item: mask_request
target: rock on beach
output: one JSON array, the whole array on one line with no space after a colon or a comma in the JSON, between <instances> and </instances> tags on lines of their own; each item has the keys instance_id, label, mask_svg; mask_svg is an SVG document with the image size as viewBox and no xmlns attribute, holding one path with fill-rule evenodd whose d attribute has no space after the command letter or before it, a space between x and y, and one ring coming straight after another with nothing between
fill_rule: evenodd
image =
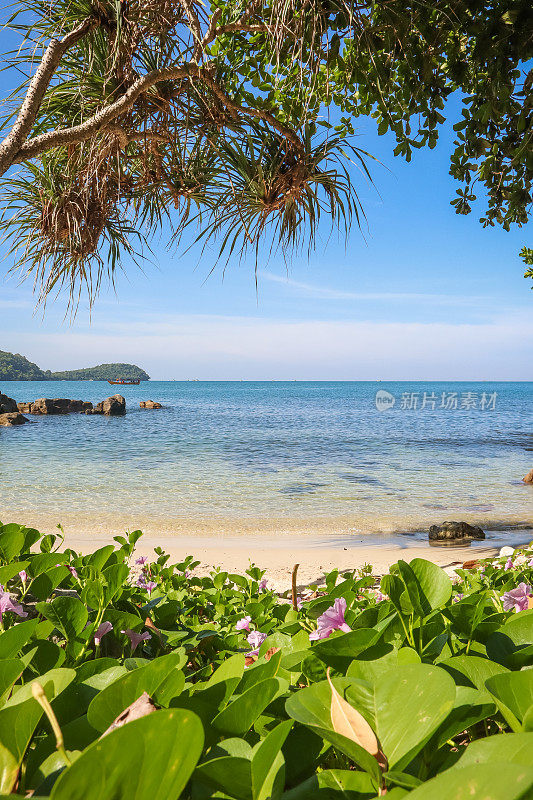
<instances>
[{"instance_id":1,"label":"rock on beach","mask_svg":"<svg viewBox=\"0 0 533 800\"><path fill-rule=\"evenodd\" d=\"M429 528L429 532L428 536L430 541L451 541L471 539L481 540L485 540L485 533L480 527L470 525L466 522L446 521L439 525L433 525Z\"/></svg>"},{"instance_id":2,"label":"rock on beach","mask_svg":"<svg viewBox=\"0 0 533 800\"><path fill-rule=\"evenodd\" d=\"M160 409L162 408L162 404L158 402L156 402L152 400L148 400L144 401L141 401L139 405L141 409Z\"/></svg>"},{"instance_id":3,"label":"rock on beach","mask_svg":"<svg viewBox=\"0 0 533 800\"><path fill-rule=\"evenodd\" d=\"M533 469L531 469L528 473L523 479L523 482L527 484L533 484Z\"/></svg>"}]
</instances>

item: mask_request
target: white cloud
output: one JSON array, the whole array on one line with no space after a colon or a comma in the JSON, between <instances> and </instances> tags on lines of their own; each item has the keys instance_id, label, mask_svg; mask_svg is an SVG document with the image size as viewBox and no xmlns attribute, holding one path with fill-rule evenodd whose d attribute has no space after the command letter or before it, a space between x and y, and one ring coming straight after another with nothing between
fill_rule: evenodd
<instances>
[{"instance_id":1,"label":"white cloud","mask_svg":"<svg viewBox=\"0 0 533 800\"><path fill-rule=\"evenodd\" d=\"M27 309L32 307L32 305L29 301L21 300L16 300L0 298L0 309Z\"/></svg>"},{"instance_id":2,"label":"white cloud","mask_svg":"<svg viewBox=\"0 0 533 800\"><path fill-rule=\"evenodd\" d=\"M155 378L166 379L196 377L207 379L278 379L401 380L442 380L465 379L520 380L533 378L530 348L533 337L533 319L517 312L481 324L436 322L422 323L325 320L290 321L248 317L228 317L204 315L159 315L130 322L96 321L91 330L50 333L21 332L0 334L4 349L17 349L44 368L59 369L87 366L103 362L124 361L140 364Z\"/></svg>"},{"instance_id":3,"label":"white cloud","mask_svg":"<svg viewBox=\"0 0 533 800\"><path fill-rule=\"evenodd\" d=\"M284 285L301 295L310 298L336 300L391 301L422 301L439 305L476 304L488 298L481 296L436 294L430 293L396 292L355 292L337 289L325 286L319 286L298 281L266 271L261 271L260 276L268 281Z\"/></svg>"}]
</instances>

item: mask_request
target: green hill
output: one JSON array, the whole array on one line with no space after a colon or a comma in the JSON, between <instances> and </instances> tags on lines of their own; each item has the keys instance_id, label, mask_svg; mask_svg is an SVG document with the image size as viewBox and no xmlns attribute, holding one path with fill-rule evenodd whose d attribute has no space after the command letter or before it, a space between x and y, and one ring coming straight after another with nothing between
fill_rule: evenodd
<instances>
[{"instance_id":1,"label":"green hill","mask_svg":"<svg viewBox=\"0 0 533 800\"><path fill-rule=\"evenodd\" d=\"M116 380L122 378L130 379L149 380L149 375L139 367L131 364L117 363L102 364L94 367L59 372L43 371L35 364L20 354L15 354L0 350L0 381L21 380Z\"/></svg>"},{"instance_id":2,"label":"green hill","mask_svg":"<svg viewBox=\"0 0 533 800\"><path fill-rule=\"evenodd\" d=\"M0 351L0 380L46 380L47 376L38 366L19 354L15 354L4 351Z\"/></svg>"},{"instance_id":3,"label":"green hill","mask_svg":"<svg viewBox=\"0 0 533 800\"><path fill-rule=\"evenodd\" d=\"M135 365L123 363L109 363L87 368L61 372L50 373L50 378L56 380L116 380L121 378L145 380L149 380L149 375L143 370Z\"/></svg>"}]
</instances>

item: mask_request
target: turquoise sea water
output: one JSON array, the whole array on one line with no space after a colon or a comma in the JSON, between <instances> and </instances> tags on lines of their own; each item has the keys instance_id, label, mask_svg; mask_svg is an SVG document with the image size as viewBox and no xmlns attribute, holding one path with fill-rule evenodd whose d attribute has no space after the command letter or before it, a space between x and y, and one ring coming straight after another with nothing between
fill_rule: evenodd
<instances>
[{"instance_id":1,"label":"turquoise sea water","mask_svg":"<svg viewBox=\"0 0 533 800\"><path fill-rule=\"evenodd\" d=\"M76 415L31 418L35 424L0 431L0 519L22 519L30 524L43 518L72 521L104 518L120 527L123 521L172 527L174 522L207 523L211 520L256 521L263 529L296 519L303 531L318 519L357 533L423 530L433 521L462 518L496 528L533 524L533 489L520 481L533 464L533 383L518 383L148 382L136 387L115 387L96 382L5 382L0 389L20 402L47 396L97 401L117 391L126 397L128 413L122 418ZM396 399L393 407L381 412L375 406L376 391L387 391ZM154 399L165 404L161 411L139 410L139 400Z\"/></svg>"}]
</instances>

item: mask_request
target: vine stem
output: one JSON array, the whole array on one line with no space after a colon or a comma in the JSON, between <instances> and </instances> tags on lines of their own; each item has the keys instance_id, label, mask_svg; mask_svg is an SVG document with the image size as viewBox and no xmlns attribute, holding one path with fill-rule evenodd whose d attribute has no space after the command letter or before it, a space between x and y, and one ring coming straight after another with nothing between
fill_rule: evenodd
<instances>
[{"instance_id":1,"label":"vine stem","mask_svg":"<svg viewBox=\"0 0 533 800\"><path fill-rule=\"evenodd\" d=\"M64 740L62 732L56 716L41 684L36 680L31 686L32 694L36 701L40 704L50 723L56 739L56 748L68 768L72 763L64 747Z\"/></svg>"}]
</instances>

